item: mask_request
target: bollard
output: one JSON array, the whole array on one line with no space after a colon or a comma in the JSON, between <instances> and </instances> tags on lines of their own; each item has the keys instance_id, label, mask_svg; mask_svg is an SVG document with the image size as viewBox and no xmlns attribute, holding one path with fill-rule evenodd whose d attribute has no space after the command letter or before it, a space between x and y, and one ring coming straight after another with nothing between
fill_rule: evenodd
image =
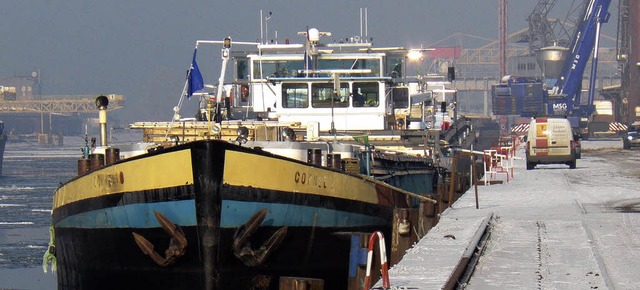
<instances>
[{"instance_id":1,"label":"bollard","mask_svg":"<svg viewBox=\"0 0 640 290\"><path fill-rule=\"evenodd\" d=\"M322 150L320 149L313 148L307 150L308 154L307 162L314 165L321 166L322 164Z\"/></svg>"},{"instance_id":2,"label":"bollard","mask_svg":"<svg viewBox=\"0 0 640 290\"><path fill-rule=\"evenodd\" d=\"M117 148L109 148L105 149L105 159L106 165L110 165L120 161L120 150Z\"/></svg>"},{"instance_id":3,"label":"bollard","mask_svg":"<svg viewBox=\"0 0 640 290\"><path fill-rule=\"evenodd\" d=\"M79 159L78 162L78 176L84 175L84 174L90 170L90 161L87 159Z\"/></svg>"},{"instance_id":4,"label":"bollard","mask_svg":"<svg viewBox=\"0 0 640 290\"><path fill-rule=\"evenodd\" d=\"M328 153L330 154L327 154L327 159L326 166L333 169L337 170L341 170L342 165L341 161L341 154L332 153Z\"/></svg>"},{"instance_id":5,"label":"bollard","mask_svg":"<svg viewBox=\"0 0 640 290\"><path fill-rule=\"evenodd\" d=\"M104 156L103 154L99 154L95 153L93 154L89 154L89 166L90 170L95 170L100 168L104 166Z\"/></svg>"}]
</instances>

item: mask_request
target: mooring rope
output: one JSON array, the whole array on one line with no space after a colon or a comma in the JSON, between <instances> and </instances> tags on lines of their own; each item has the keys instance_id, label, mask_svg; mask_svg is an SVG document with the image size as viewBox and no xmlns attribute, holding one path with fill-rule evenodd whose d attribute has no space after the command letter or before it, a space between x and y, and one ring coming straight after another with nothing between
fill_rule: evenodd
<instances>
[{"instance_id":1,"label":"mooring rope","mask_svg":"<svg viewBox=\"0 0 640 290\"><path fill-rule=\"evenodd\" d=\"M50 239L48 247L43 257L43 269L46 274L50 265L52 273L57 271L57 262L55 254L55 238L53 225L50 225L49 231L50 233Z\"/></svg>"}]
</instances>

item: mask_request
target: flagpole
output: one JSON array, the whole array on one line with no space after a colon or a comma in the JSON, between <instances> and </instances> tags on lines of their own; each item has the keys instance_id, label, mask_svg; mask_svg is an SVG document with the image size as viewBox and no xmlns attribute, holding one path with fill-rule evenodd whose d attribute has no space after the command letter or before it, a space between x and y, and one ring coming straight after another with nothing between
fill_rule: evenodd
<instances>
[{"instance_id":1,"label":"flagpole","mask_svg":"<svg viewBox=\"0 0 640 290\"><path fill-rule=\"evenodd\" d=\"M188 81L187 79L184 86L180 97L178 103L174 108L174 114L168 127L165 136L165 141L167 138L169 133L175 122L176 120L180 118L180 114L179 114L187 89L188 85Z\"/></svg>"},{"instance_id":2,"label":"flagpole","mask_svg":"<svg viewBox=\"0 0 640 290\"><path fill-rule=\"evenodd\" d=\"M196 42L194 50L194 54L191 65L187 73L187 77L177 105L173 108L174 114L169 125L165 134L165 141L167 138L169 133L175 122L181 118L179 113L184 100L185 95L189 95L189 89L192 71L194 67L196 53L198 46L198 42Z\"/></svg>"},{"instance_id":3,"label":"flagpole","mask_svg":"<svg viewBox=\"0 0 640 290\"><path fill-rule=\"evenodd\" d=\"M184 82L186 83L185 84L182 91L181 96L178 103L176 107L177 107L178 110L176 111L174 108L174 112L177 113L178 113L183 103L185 95L186 95L187 91L188 84L188 80ZM176 115L174 113L174 119ZM179 113L178 116L179 118Z\"/></svg>"}]
</instances>

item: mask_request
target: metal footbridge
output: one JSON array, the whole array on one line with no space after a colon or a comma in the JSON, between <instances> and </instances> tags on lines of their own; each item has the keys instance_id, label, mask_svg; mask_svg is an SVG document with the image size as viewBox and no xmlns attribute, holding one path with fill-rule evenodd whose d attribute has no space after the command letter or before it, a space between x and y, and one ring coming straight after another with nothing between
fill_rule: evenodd
<instances>
[{"instance_id":1,"label":"metal footbridge","mask_svg":"<svg viewBox=\"0 0 640 290\"><path fill-rule=\"evenodd\" d=\"M83 113L88 113L97 112L95 104L95 99L96 95L62 95L60 96L38 96L38 99L24 100L4 100L0 99L0 113ZM120 109L124 107L124 96L115 94L105 94L109 99L109 111Z\"/></svg>"}]
</instances>

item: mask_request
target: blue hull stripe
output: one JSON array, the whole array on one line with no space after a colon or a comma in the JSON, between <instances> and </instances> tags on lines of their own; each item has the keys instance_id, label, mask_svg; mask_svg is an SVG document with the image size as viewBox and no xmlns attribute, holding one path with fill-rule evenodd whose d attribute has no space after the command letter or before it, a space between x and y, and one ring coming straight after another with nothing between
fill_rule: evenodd
<instances>
[{"instance_id":1,"label":"blue hull stripe","mask_svg":"<svg viewBox=\"0 0 640 290\"><path fill-rule=\"evenodd\" d=\"M228 228L237 227L243 224L257 211L267 207L268 213L262 225L281 227L285 225L290 226L311 226L315 223L319 227L355 227L360 226L383 225L389 223L380 217L314 207L299 205L234 201L225 199L222 203L222 213L221 224L222 228ZM194 200L175 201L151 203L133 204L91 211L79 214L65 218L55 225L58 228L155 228L160 226L152 211L159 211L178 226L196 226L195 204Z\"/></svg>"},{"instance_id":2,"label":"blue hull stripe","mask_svg":"<svg viewBox=\"0 0 640 290\"><path fill-rule=\"evenodd\" d=\"M177 225L184 226L192 226L196 225L195 209L195 204L194 200L184 200L178 201L132 204L96 210L74 215L63 219L55 225L56 227L65 228L152 228L160 226L153 213L154 210L160 212Z\"/></svg>"}]
</instances>

